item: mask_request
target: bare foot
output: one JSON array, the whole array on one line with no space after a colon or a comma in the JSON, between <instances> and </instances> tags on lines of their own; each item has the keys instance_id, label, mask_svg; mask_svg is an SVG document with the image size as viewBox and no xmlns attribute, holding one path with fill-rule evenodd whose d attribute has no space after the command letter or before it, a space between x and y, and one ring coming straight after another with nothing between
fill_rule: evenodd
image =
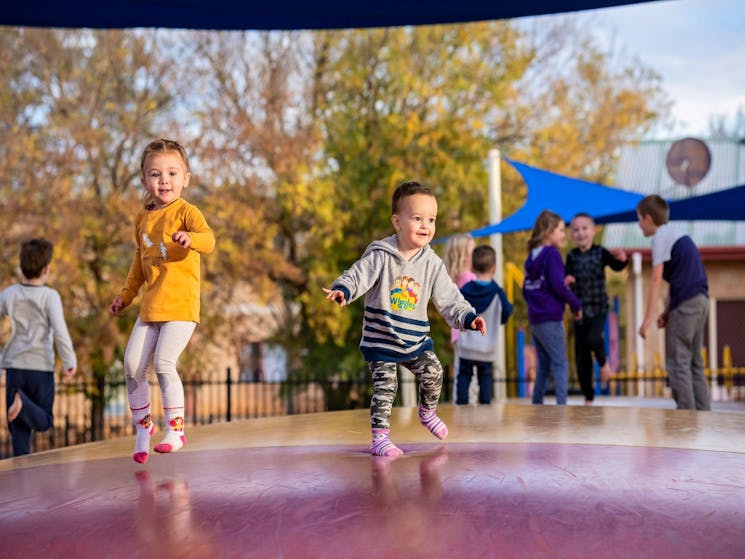
<instances>
[{"instance_id":1,"label":"bare foot","mask_svg":"<svg viewBox=\"0 0 745 559\"><path fill-rule=\"evenodd\" d=\"M8 422L12 422L17 418L20 413L22 408L23 402L18 392L16 392L12 403L7 411L7 418Z\"/></svg>"},{"instance_id":2,"label":"bare foot","mask_svg":"<svg viewBox=\"0 0 745 559\"><path fill-rule=\"evenodd\" d=\"M601 383L605 384L609 381L612 375L612 373L609 365L606 362L600 369L600 373Z\"/></svg>"},{"instance_id":3,"label":"bare foot","mask_svg":"<svg viewBox=\"0 0 745 559\"><path fill-rule=\"evenodd\" d=\"M590 406L594 405L594 401L592 400L585 400L584 405L586 406Z\"/></svg>"}]
</instances>

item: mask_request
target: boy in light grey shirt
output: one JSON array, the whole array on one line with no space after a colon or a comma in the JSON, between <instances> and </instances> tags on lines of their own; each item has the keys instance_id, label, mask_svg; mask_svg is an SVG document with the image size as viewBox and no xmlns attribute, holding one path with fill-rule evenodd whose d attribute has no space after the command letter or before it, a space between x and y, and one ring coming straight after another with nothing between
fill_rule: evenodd
<instances>
[{"instance_id":1,"label":"boy in light grey shirt","mask_svg":"<svg viewBox=\"0 0 745 559\"><path fill-rule=\"evenodd\" d=\"M0 318L7 316L11 321L11 334L3 349L1 367L6 370L6 395L7 415L12 441L14 456L29 454L32 430L45 431L53 426L52 412L55 394L54 370L55 358L53 346L56 346L67 377L73 376L76 372L77 362L64 316L61 300L58 291L46 286L53 249L52 243L42 238L37 238L22 243L20 253L20 266L24 279L22 283L11 286L0 292Z\"/></svg>"},{"instance_id":2,"label":"boy in light grey shirt","mask_svg":"<svg viewBox=\"0 0 745 559\"><path fill-rule=\"evenodd\" d=\"M711 399L706 377L702 350L709 305L707 275L698 249L691 238L669 225L669 206L666 200L657 195L648 195L637 204L637 213L639 225L644 235L652 238L652 273L644 318L638 333L644 339L654 319L658 296L663 280L669 284L669 292L665 309L657 319L657 327L665 330L666 369L673 397L679 409L711 410Z\"/></svg>"}]
</instances>

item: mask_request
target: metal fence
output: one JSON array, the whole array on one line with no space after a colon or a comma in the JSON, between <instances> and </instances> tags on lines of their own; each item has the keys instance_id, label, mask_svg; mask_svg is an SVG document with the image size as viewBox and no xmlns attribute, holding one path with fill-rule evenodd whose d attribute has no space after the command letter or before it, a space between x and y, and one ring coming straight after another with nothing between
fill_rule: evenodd
<instances>
[{"instance_id":1,"label":"metal fence","mask_svg":"<svg viewBox=\"0 0 745 559\"><path fill-rule=\"evenodd\" d=\"M229 368L224 377L216 380L184 381L185 401L185 418L187 425L198 425L243 419L369 407L372 388L368 375L354 381L304 378L279 382L259 382L235 381ZM47 431L33 434L32 448L34 452L94 441L135 434L128 408L126 389L123 381L100 381L96 382L58 382L54 407L54 426ZM611 397L671 398L665 371L656 370L648 373L619 373L605 386L598 385L597 393ZM728 368L707 372L714 401L745 401L745 368ZM525 380L515 377L494 379L497 399L526 398L532 393L532 375L529 371ZM416 384L410 373L401 372L396 405L410 405L416 401ZM8 429L5 406L0 406L0 459L13 455ZM154 420L163 428L162 402L158 383L151 383L150 391ZM453 381L450 370L446 368L441 401L452 402ZM570 394L580 395L579 386L575 378L570 378ZM4 374L0 386L0 395L5 393Z\"/></svg>"}]
</instances>

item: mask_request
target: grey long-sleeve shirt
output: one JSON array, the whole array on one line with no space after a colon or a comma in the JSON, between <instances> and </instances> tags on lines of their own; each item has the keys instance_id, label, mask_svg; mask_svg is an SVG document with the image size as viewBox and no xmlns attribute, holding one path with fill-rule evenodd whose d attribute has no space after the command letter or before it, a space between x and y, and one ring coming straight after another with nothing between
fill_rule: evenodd
<instances>
[{"instance_id":1,"label":"grey long-sleeve shirt","mask_svg":"<svg viewBox=\"0 0 745 559\"><path fill-rule=\"evenodd\" d=\"M8 316L11 320L12 330L9 338L3 349L1 366L5 369L10 368L44 371L53 371L55 360L53 344L55 346L65 369L78 366L69 332L65 321L61 299L57 291L44 285L15 284L0 292L0 317Z\"/></svg>"}]
</instances>

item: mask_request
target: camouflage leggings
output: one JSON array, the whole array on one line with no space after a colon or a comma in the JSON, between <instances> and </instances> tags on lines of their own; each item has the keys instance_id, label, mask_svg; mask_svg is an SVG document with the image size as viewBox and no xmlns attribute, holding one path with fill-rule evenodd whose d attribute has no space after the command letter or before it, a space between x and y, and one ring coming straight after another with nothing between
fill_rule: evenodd
<instances>
[{"instance_id":1,"label":"camouflage leggings","mask_svg":"<svg viewBox=\"0 0 745 559\"><path fill-rule=\"evenodd\" d=\"M390 425L390 416L397 389L397 363L381 361L368 362L369 369L372 375L374 391L371 402L371 423L373 429L388 429ZM422 407L429 409L435 409L439 400L442 386L443 374L442 366L434 352L426 351L409 361L400 363L414 374L419 383L420 403Z\"/></svg>"}]
</instances>

